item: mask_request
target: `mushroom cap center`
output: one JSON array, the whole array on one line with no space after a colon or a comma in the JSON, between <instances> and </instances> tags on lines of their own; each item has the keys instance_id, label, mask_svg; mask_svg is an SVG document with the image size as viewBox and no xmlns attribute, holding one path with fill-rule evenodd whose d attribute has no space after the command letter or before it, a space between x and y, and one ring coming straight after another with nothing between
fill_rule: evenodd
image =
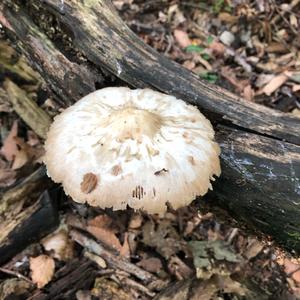
<instances>
[{"instance_id":1,"label":"mushroom cap center","mask_svg":"<svg viewBox=\"0 0 300 300\"><path fill-rule=\"evenodd\" d=\"M146 110L133 107L123 108L124 109L114 111L109 118L109 126L112 131L118 132L117 139L121 142L127 139L141 141L143 135L153 138L160 129L163 123L162 117L155 113Z\"/></svg>"}]
</instances>

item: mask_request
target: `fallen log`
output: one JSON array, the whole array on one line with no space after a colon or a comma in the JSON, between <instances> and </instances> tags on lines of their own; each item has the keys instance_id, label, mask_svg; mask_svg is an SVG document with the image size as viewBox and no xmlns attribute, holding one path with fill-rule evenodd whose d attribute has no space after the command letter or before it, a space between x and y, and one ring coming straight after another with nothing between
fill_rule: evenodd
<instances>
[{"instance_id":1,"label":"fallen log","mask_svg":"<svg viewBox=\"0 0 300 300\"><path fill-rule=\"evenodd\" d=\"M30 244L39 240L53 230L59 224L57 203L55 199L49 195L48 191L40 193L45 187L46 175L45 168L41 167L19 184L5 193L0 199L0 218L1 222L0 229L0 266L7 261ZM39 194L42 194L32 202L30 198L36 198Z\"/></svg>"},{"instance_id":2,"label":"fallen log","mask_svg":"<svg viewBox=\"0 0 300 300\"><path fill-rule=\"evenodd\" d=\"M224 207L237 218L272 236L276 240L290 249L300 252L300 135L300 123L298 118L243 100L223 89L200 80L197 76L161 55L141 41L125 24L120 18L110 2L106 0L66 0L62 3L58 0L29 0L25 3L17 0L5 0L0 6L0 19L11 41L16 43L45 81L52 96L63 106L67 106L98 87L102 79L101 74L105 68L132 86L137 87L151 87L175 96L199 107L213 122L217 131L217 139L222 149L222 175L215 185L213 196L218 199L218 205Z\"/></svg>"}]
</instances>

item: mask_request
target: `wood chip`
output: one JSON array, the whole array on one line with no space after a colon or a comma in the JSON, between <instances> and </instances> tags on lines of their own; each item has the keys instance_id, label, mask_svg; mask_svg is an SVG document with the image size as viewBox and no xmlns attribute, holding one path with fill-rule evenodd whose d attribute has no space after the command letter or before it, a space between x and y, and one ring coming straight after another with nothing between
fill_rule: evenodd
<instances>
[{"instance_id":1,"label":"wood chip","mask_svg":"<svg viewBox=\"0 0 300 300\"><path fill-rule=\"evenodd\" d=\"M81 183L81 191L84 193L88 194L92 192L96 187L98 182L97 176L95 174L91 173L88 173L84 175L83 180Z\"/></svg>"}]
</instances>

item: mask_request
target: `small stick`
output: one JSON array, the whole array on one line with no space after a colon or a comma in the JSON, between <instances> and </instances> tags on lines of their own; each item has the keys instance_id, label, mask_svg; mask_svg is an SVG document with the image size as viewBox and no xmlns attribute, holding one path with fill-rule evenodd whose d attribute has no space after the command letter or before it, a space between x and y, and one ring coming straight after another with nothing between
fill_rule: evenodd
<instances>
[{"instance_id":1,"label":"small stick","mask_svg":"<svg viewBox=\"0 0 300 300\"><path fill-rule=\"evenodd\" d=\"M34 284L30 279L18 272L14 271L4 268L0 267L0 272L15 276L16 277L20 279L22 279L27 282L31 284L31 285L35 285Z\"/></svg>"},{"instance_id":2,"label":"small stick","mask_svg":"<svg viewBox=\"0 0 300 300\"><path fill-rule=\"evenodd\" d=\"M148 272L136 266L123 257L114 255L99 244L93 240L89 238L75 230L70 230L70 234L73 239L82 246L89 250L89 251L102 257L111 267L119 269L127 272L148 283L157 280L156 276L155 276Z\"/></svg>"}]
</instances>

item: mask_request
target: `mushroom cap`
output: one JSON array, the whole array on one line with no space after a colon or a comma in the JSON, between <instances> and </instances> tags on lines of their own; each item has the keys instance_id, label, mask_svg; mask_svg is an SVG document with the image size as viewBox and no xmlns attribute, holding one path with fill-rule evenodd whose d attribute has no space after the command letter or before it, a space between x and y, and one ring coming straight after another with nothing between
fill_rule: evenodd
<instances>
[{"instance_id":1,"label":"mushroom cap","mask_svg":"<svg viewBox=\"0 0 300 300\"><path fill-rule=\"evenodd\" d=\"M76 202L85 203L103 208L110 207L114 209L125 209L127 205L135 209L142 209L150 213L163 213L167 208L166 203L170 204L174 209L188 205L195 197L204 195L211 186L210 180L221 173L219 160L220 148L214 140L214 131L209 120L202 115L197 108L174 97L148 89L139 89L133 90L123 87L101 89L86 96L57 116L51 126L45 144L46 152L44 158L48 175L56 182L62 184L66 194L71 196Z\"/></svg>"}]
</instances>

